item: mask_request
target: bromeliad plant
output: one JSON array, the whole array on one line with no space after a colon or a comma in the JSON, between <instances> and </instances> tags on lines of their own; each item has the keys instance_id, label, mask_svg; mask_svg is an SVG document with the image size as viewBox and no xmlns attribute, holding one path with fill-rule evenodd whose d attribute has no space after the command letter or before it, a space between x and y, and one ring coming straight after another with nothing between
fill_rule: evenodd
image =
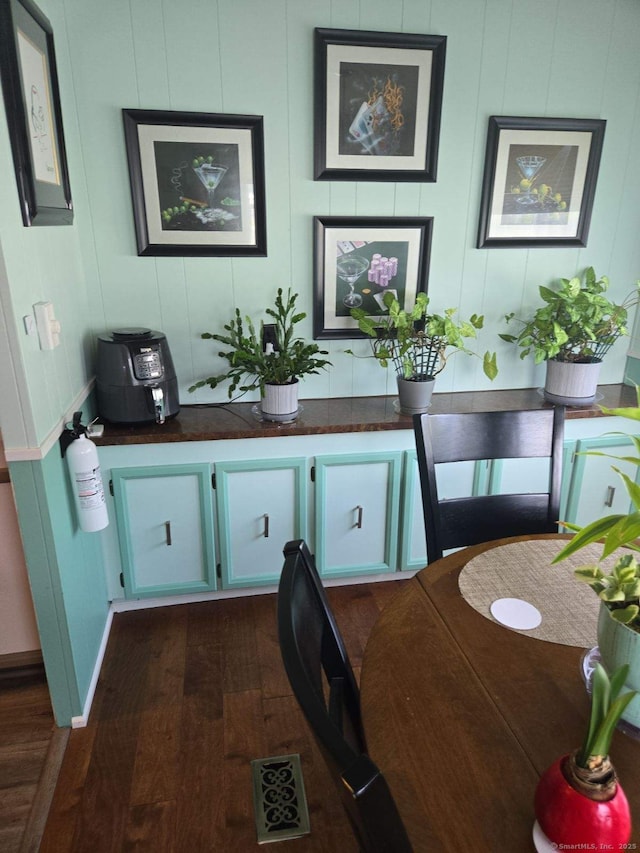
<instances>
[{"instance_id":1,"label":"bromeliad plant","mask_svg":"<svg viewBox=\"0 0 640 853\"><path fill-rule=\"evenodd\" d=\"M368 316L364 310L359 308L350 310L352 317L357 320L359 329L370 338L373 355L385 369L391 362L398 376L405 379L433 378L445 368L449 356L458 351L471 355L478 355L466 346L466 340L478 337L475 332L483 327L484 317L475 313L466 321L455 320L456 308L446 309L442 315L428 312L429 298L424 292L418 293L413 308L409 311L402 309L399 302L393 293L387 292L382 299L387 310L386 315L375 317ZM483 370L490 379L494 379L498 371L495 353L485 352L483 359Z\"/></svg>"},{"instance_id":2,"label":"bromeliad plant","mask_svg":"<svg viewBox=\"0 0 640 853\"><path fill-rule=\"evenodd\" d=\"M265 343L265 323L261 321L258 329L249 317L242 318L240 311L236 307L234 320L224 326L225 334L203 332L201 338L218 341L228 347L217 354L228 361L230 368L223 373L198 381L188 389L192 392L207 385L213 389L225 381L229 381L228 397L232 397L236 389L243 393L259 388L262 395L266 384L289 384L306 375L317 373L331 364L327 359L317 357L328 355L327 351L294 336L296 325L307 317L305 312L296 312L297 294L289 290L284 298L283 289L279 287L273 308L267 308L266 312L274 321L274 341Z\"/></svg>"},{"instance_id":3,"label":"bromeliad plant","mask_svg":"<svg viewBox=\"0 0 640 853\"><path fill-rule=\"evenodd\" d=\"M536 364L553 359L568 362L585 362L601 360L619 337L628 334L627 325L628 312L639 301L640 281L636 283L635 288L620 305L610 301L605 295L610 283L607 275L597 278L593 266L584 271L584 284L578 275L570 279L562 278L560 287L557 291L541 285L539 292L544 304L536 310L530 319L522 320L511 313L504 316L507 323L514 320L522 325L518 334L500 333L500 339L510 343L515 343L521 348L520 359L532 354Z\"/></svg>"},{"instance_id":4,"label":"bromeliad plant","mask_svg":"<svg viewBox=\"0 0 640 853\"><path fill-rule=\"evenodd\" d=\"M603 540L602 560L622 547L640 552L640 486L616 465L611 468L620 476L629 495L633 509L628 514L613 514L600 518L581 528L566 522L562 524L577 533L554 559L555 564L589 544ZM599 565L589 565L575 570L576 578L589 584L605 604L612 618L627 625L634 630L640 632L640 567L634 555L626 553L618 558L610 573L603 572ZM638 406L615 408L600 407L604 414L618 416L640 423L640 387L636 387ZM636 454L622 457L597 451L588 451L588 455L603 456L640 467L640 437L631 433L630 438Z\"/></svg>"}]
</instances>

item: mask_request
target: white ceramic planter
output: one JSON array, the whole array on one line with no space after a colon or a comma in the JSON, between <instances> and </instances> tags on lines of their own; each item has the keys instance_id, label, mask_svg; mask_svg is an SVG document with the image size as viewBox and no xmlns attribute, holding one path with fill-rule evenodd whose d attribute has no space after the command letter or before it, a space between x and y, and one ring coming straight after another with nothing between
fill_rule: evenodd
<instances>
[{"instance_id":1,"label":"white ceramic planter","mask_svg":"<svg viewBox=\"0 0 640 853\"><path fill-rule=\"evenodd\" d=\"M401 413L409 415L418 414L426 412L430 406L435 380L434 378L423 380L408 380L401 377L397 376L397 380L399 399L399 405Z\"/></svg>"},{"instance_id":2,"label":"white ceramic planter","mask_svg":"<svg viewBox=\"0 0 640 853\"><path fill-rule=\"evenodd\" d=\"M550 402L563 405L588 405L595 400L601 364L601 360L585 363L556 361L552 359L546 362L546 378L544 390L544 397Z\"/></svg>"},{"instance_id":3,"label":"white ceramic planter","mask_svg":"<svg viewBox=\"0 0 640 853\"><path fill-rule=\"evenodd\" d=\"M638 691L638 695L632 700L623 714L622 719L640 730L640 633L612 619L606 606L603 602L600 609L598 625L598 646L603 665L609 674L622 665L628 663L630 667L629 674L625 685L628 690Z\"/></svg>"},{"instance_id":4,"label":"white ceramic planter","mask_svg":"<svg viewBox=\"0 0 640 853\"><path fill-rule=\"evenodd\" d=\"M273 384L266 384L263 396L261 400L261 412L265 420L270 420L278 422L288 422L296 419L298 412L298 396L299 380L290 383L281 385Z\"/></svg>"}]
</instances>

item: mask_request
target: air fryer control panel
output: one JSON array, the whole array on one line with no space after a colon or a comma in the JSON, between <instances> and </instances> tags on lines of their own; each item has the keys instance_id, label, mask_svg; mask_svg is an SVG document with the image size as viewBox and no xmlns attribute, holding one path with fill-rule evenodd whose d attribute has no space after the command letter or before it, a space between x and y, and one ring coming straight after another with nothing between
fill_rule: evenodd
<instances>
[{"instance_id":1,"label":"air fryer control panel","mask_svg":"<svg viewBox=\"0 0 640 853\"><path fill-rule=\"evenodd\" d=\"M133 355L133 362L135 377L139 380L143 381L161 378L163 374L162 364L158 347L140 347L138 353Z\"/></svg>"}]
</instances>

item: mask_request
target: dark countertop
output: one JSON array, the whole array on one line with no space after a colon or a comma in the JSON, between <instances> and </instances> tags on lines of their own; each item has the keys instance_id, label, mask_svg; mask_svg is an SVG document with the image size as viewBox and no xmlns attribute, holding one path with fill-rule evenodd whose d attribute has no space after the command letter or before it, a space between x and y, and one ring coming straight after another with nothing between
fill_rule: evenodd
<instances>
[{"instance_id":1,"label":"dark countertop","mask_svg":"<svg viewBox=\"0 0 640 853\"><path fill-rule=\"evenodd\" d=\"M197 441L391 430L412 429L412 418L395 412L393 396L301 399L302 412L294 423L280 424L261 421L251 412L256 403L217 404L209 406L183 405L179 413L162 425L152 424L128 426L106 422L103 437L91 439L100 446ZM536 388L434 394L430 411L436 413L548 408L550 404L546 403ZM598 392L602 397L597 404L582 408L574 407L567 409L567 419L601 417L600 405L612 408L636 405L636 396L634 387L619 384L598 386Z\"/></svg>"}]
</instances>

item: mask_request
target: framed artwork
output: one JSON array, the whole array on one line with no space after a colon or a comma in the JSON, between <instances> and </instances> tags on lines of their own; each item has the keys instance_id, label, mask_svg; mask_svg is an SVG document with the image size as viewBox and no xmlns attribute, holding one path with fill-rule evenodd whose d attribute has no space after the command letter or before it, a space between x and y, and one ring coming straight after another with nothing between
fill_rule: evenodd
<instances>
[{"instance_id":1,"label":"framed artwork","mask_svg":"<svg viewBox=\"0 0 640 853\"><path fill-rule=\"evenodd\" d=\"M125 109L123 115L138 254L142 256L266 256L265 198L263 120L261 116L229 115Z\"/></svg>"},{"instance_id":2,"label":"framed artwork","mask_svg":"<svg viewBox=\"0 0 640 853\"><path fill-rule=\"evenodd\" d=\"M436 181L436 173L445 62L446 36L327 29L315 28L315 141L314 176L316 180Z\"/></svg>"},{"instance_id":3,"label":"framed artwork","mask_svg":"<svg viewBox=\"0 0 640 853\"><path fill-rule=\"evenodd\" d=\"M598 119L523 118L491 116L489 120L477 247L586 246L606 123Z\"/></svg>"},{"instance_id":4,"label":"framed artwork","mask_svg":"<svg viewBox=\"0 0 640 853\"><path fill-rule=\"evenodd\" d=\"M72 202L64 139L53 35L50 22L30 0L0 0L0 73L23 225L65 225L73 222Z\"/></svg>"},{"instance_id":5,"label":"framed artwork","mask_svg":"<svg viewBox=\"0 0 640 853\"><path fill-rule=\"evenodd\" d=\"M418 292L427 290L433 217L388 218L384 217L315 217L314 225L314 339L351 339L364 337L350 313L352 308L360 307L373 317L387 313L383 300L385 293L392 291L403 308L411 310Z\"/></svg>"}]
</instances>

